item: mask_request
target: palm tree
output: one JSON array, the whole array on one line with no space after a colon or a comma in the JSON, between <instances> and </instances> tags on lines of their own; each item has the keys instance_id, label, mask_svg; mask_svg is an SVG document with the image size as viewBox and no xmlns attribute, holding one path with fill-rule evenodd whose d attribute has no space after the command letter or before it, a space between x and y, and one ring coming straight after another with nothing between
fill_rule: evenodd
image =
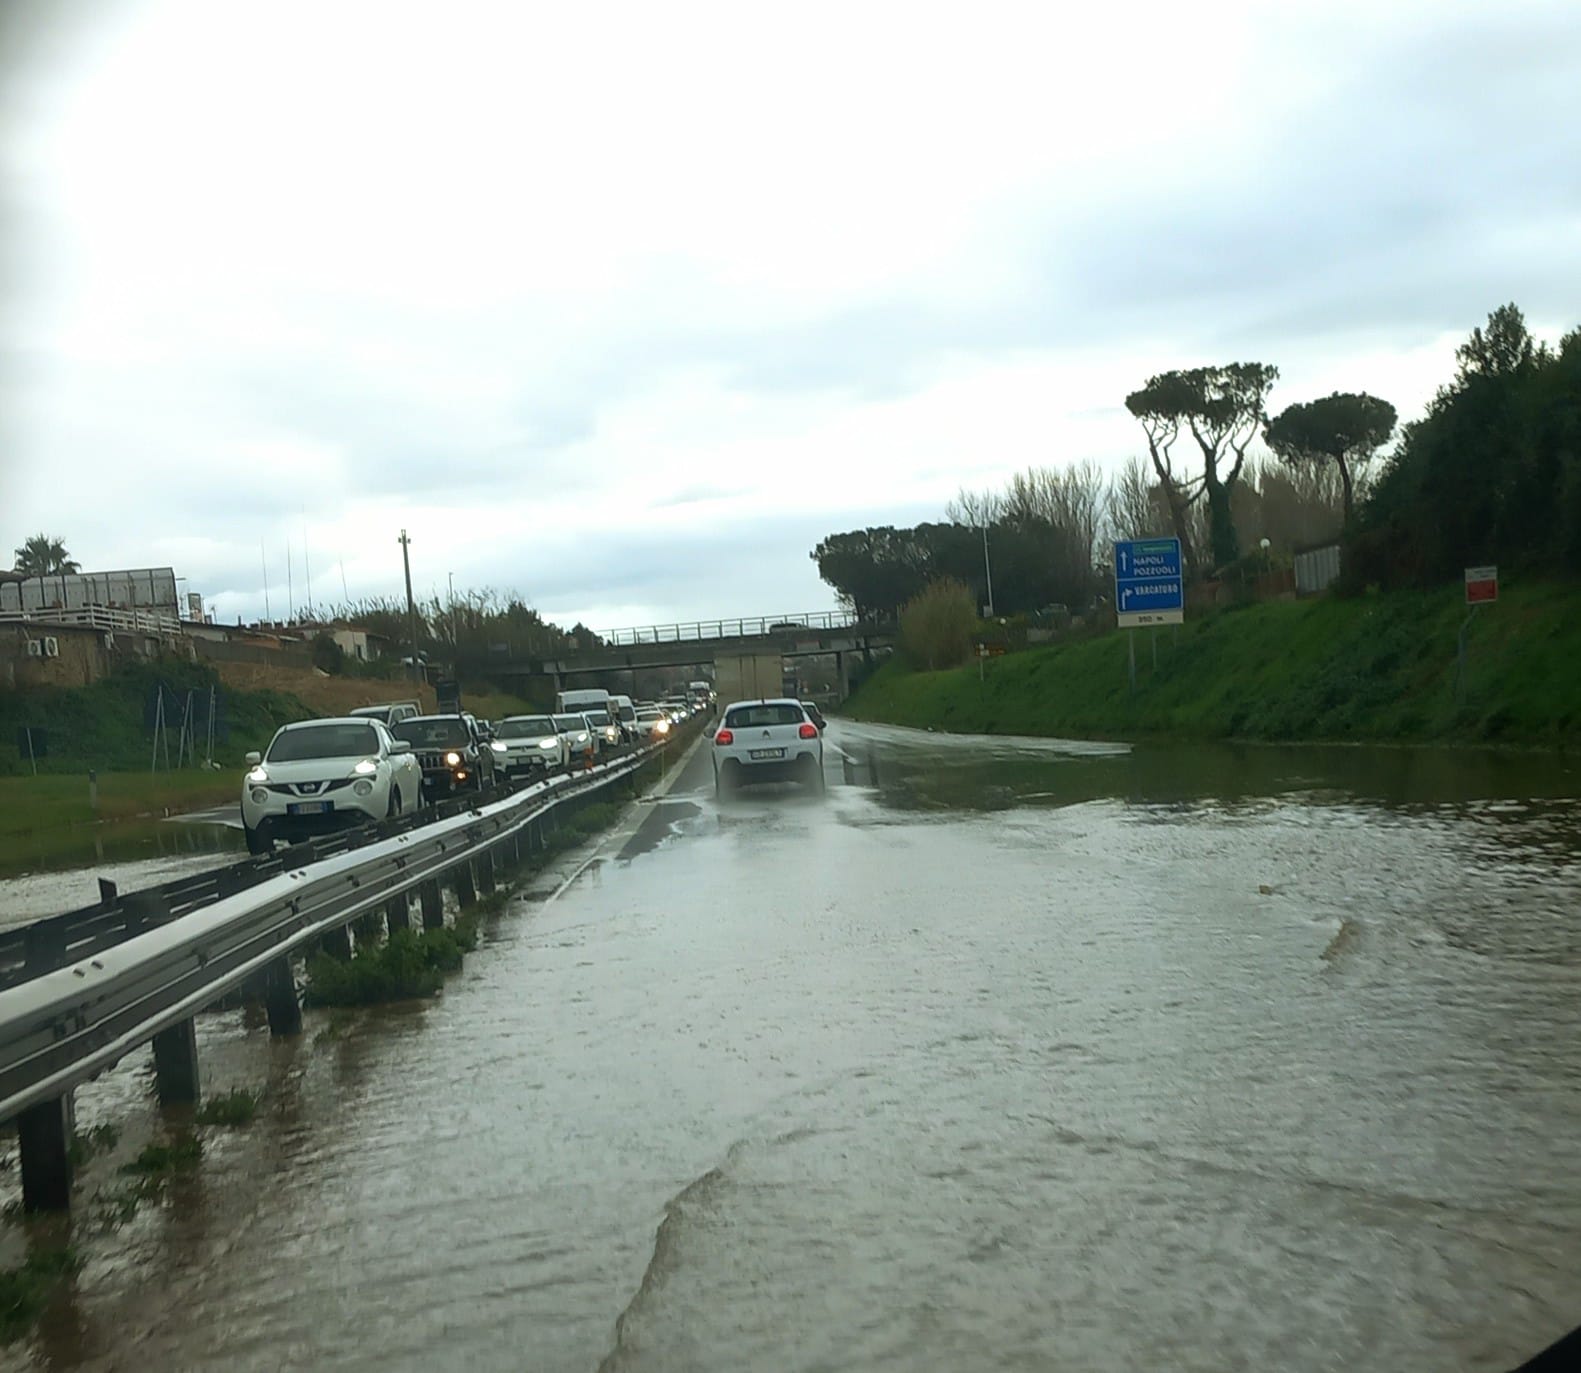
<instances>
[{"instance_id":1,"label":"palm tree","mask_svg":"<svg viewBox=\"0 0 1581 1373\"><path fill-rule=\"evenodd\" d=\"M15 571L29 577L37 577L77 573L80 569L79 564L70 558L62 540L42 533L29 537L23 545L15 550Z\"/></svg>"}]
</instances>

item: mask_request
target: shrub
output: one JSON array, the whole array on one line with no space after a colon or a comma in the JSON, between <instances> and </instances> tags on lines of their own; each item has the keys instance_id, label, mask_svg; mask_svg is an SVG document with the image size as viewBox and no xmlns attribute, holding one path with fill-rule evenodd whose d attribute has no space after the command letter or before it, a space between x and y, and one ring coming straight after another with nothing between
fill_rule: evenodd
<instances>
[{"instance_id":1,"label":"shrub","mask_svg":"<svg viewBox=\"0 0 1581 1373\"><path fill-rule=\"evenodd\" d=\"M260 1092L242 1088L234 1088L224 1096L215 1096L204 1101L195 1114L195 1122L201 1125L226 1126L241 1126L250 1123L255 1116L261 1096Z\"/></svg>"},{"instance_id":2,"label":"shrub","mask_svg":"<svg viewBox=\"0 0 1581 1373\"><path fill-rule=\"evenodd\" d=\"M946 578L931 583L902 609L900 620L900 643L902 651L913 667L929 671L961 665L971 656L977 617L973 594L962 582Z\"/></svg>"}]
</instances>

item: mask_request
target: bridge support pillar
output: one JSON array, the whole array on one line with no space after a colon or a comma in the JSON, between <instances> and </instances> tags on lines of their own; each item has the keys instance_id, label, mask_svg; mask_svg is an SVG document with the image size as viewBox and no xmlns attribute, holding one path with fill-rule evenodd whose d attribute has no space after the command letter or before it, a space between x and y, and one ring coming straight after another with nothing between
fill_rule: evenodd
<instances>
[{"instance_id":1,"label":"bridge support pillar","mask_svg":"<svg viewBox=\"0 0 1581 1373\"><path fill-rule=\"evenodd\" d=\"M269 962L260 979L271 1036L297 1035L302 1031L302 1015L290 958L283 954Z\"/></svg>"},{"instance_id":2,"label":"bridge support pillar","mask_svg":"<svg viewBox=\"0 0 1581 1373\"><path fill-rule=\"evenodd\" d=\"M458 905L465 909L475 903L476 897L471 862L465 860L456 864L451 870L451 878Z\"/></svg>"},{"instance_id":3,"label":"bridge support pillar","mask_svg":"<svg viewBox=\"0 0 1581 1373\"><path fill-rule=\"evenodd\" d=\"M23 1205L25 1212L60 1211L69 1209L72 1180L70 1149L74 1120L72 1096L69 1092L62 1096L48 1099L24 1110L16 1118L22 1180Z\"/></svg>"},{"instance_id":4,"label":"bridge support pillar","mask_svg":"<svg viewBox=\"0 0 1581 1373\"><path fill-rule=\"evenodd\" d=\"M850 696L850 654L842 652L835 653L838 697L842 703Z\"/></svg>"},{"instance_id":5,"label":"bridge support pillar","mask_svg":"<svg viewBox=\"0 0 1581 1373\"><path fill-rule=\"evenodd\" d=\"M352 952L350 937L347 926L339 926L324 933L320 938L320 943L324 952L334 958L344 961L350 959Z\"/></svg>"},{"instance_id":6,"label":"bridge support pillar","mask_svg":"<svg viewBox=\"0 0 1581 1373\"><path fill-rule=\"evenodd\" d=\"M423 927L426 931L441 928L444 924L443 899L439 882L436 878L421 883L419 890Z\"/></svg>"},{"instance_id":7,"label":"bridge support pillar","mask_svg":"<svg viewBox=\"0 0 1581 1373\"><path fill-rule=\"evenodd\" d=\"M411 924L409 898L407 894L403 893L390 899L385 905L385 916L388 933L393 936L397 931L410 930Z\"/></svg>"},{"instance_id":8,"label":"bridge support pillar","mask_svg":"<svg viewBox=\"0 0 1581 1373\"><path fill-rule=\"evenodd\" d=\"M485 849L476 856L473 864L479 893L485 896L494 894L496 887L495 857L492 849Z\"/></svg>"},{"instance_id":9,"label":"bridge support pillar","mask_svg":"<svg viewBox=\"0 0 1581 1373\"><path fill-rule=\"evenodd\" d=\"M153 1036L157 1096L161 1106L195 1103L200 1097L201 1085L194 1019L189 1018Z\"/></svg>"}]
</instances>

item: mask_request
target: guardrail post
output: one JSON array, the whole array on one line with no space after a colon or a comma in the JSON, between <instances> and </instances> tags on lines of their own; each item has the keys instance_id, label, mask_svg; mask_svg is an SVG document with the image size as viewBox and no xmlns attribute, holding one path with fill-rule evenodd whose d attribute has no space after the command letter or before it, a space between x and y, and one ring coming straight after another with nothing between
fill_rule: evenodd
<instances>
[{"instance_id":1,"label":"guardrail post","mask_svg":"<svg viewBox=\"0 0 1581 1373\"><path fill-rule=\"evenodd\" d=\"M161 1105L195 1103L200 1097L201 1085L195 1031L195 1020L191 1017L154 1035L153 1042L157 1094Z\"/></svg>"},{"instance_id":2,"label":"guardrail post","mask_svg":"<svg viewBox=\"0 0 1581 1373\"><path fill-rule=\"evenodd\" d=\"M411 926L409 899L406 893L390 898L385 907L385 915L388 934L393 935L398 931L410 930Z\"/></svg>"},{"instance_id":3,"label":"guardrail post","mask_svg":"<svg viewBox=\"0 0 1581 1373\"><path fill-rule=\"evenodd\" d=\"M72 1179L70 1148L73 1120L72 1099L69 1093L40 1102L23 1110L16 1119L22 1179L23 1207L28 1212L65 1210L69 1208Z\"/></svg>"},{"instance_id":4,"label":"guardrail post","mask_svg":"<svg viewBox=\"0 0 1581 1373\"><path fill-rule=\"evenodd\" d=\"M297 1035L302 1031L302 1015L290 958L283 954L268 964L261 977L263 995L271 1036Z\"/></svg>"},{"instance_id":5,"label":"guardrail post","mask_svg":"<svg viewBox=\"0 0 1581 1373\"><path fill-rule=\"evenodd\" d=\"M419 895L422 915L423 929L428 930L442 928L444 924L443 901L440 885L438 879L430 879L419 884Z\"/></svg>"},{"instance_id":6,"label":"guardrail post","mask_svg":"<svg viewBox=\"0 0 1581 1373\"><path fill-rule=\"evenodd\" d=\"M28 979L54 970L64 965L67 945L64 921L59 917L37 922L27 927L24 933L24 973Z\"/></svg>"},{"instance_id":7,"label":"guardrail post","mask_svg":"<svg viewBox=\"0 0 1581 1373\"><path fill-rule=\"evenodd\" d=\"M464 908L475 903L476 895L470 861L461 860L450 871L453 888L459 905Z\"/></svg>"},{"instance_id":8,"label":"guardrail post","mask_svg":"<svg viewBox=\"0 0 1581 1373\"><path fill-rule=\"evenodd\" d=\"M124 916L126 937L130 938L167 921L170 917L170 906L168 897L155 889L126 893L120 900Z\"/></svg>"}]
</instances>

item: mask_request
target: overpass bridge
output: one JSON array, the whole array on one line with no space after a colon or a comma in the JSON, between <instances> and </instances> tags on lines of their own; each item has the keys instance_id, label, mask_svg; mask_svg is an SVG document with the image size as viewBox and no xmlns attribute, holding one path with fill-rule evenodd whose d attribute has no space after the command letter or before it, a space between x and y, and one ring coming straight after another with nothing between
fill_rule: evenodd
<instances>
[{"instance_id":1,"label":"overpass bridge","mask_svg":"<svg viewBox=\"0 0 1581 1373\"><path fill-rule=\"evenodd\" d=\"M849 694L850 668L855 657L869 658L874 649L893 647L896 637L895 624L863 619L845 612L815 612L624 628L600 634L602 645L550 659L514 661L495 667L494 674L508 679L549 678L557 691L569 685L594 685L616 690L630 685L636 672L649 669L683 667L710 667L722 698L780 694L784 660L816 656L834 656L840 699Z\"/></svg>"}]
</instances>

